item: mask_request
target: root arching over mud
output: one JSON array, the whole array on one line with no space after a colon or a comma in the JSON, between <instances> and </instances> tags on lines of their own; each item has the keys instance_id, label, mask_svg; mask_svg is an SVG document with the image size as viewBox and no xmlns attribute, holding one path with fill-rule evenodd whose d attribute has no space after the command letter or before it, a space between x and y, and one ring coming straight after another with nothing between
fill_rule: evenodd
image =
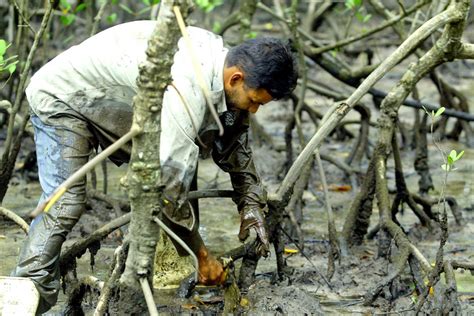
<instances>
[{"instance_id":1,"label":"root arching over mud","mask_svg":"<svg viewBox=\"0 0 474 316\"><path fill-rule=\"evenodd\" d=\"M300 66L300 81L290 98L263 105L256 116L250 117L253 158L269 197L266 221L272 248L269 258L259 258L253 234L244 244L238 240L240 218L231 198L235 197L229 177L207 158L199 161L196 191L189 192L189 200L199 201L200 234L226 268L227 280L223 286L196 286L192 258L179 258L169 239L163 238L155 252L160 234L154 218L160 211L159 164L154 164L157 148L159 112L153 83L157 78L166 79L165 58L170 63L178 33L170 5L182 4L186 16L188 1L163 1L170 11L163 21L173 30L168 41L157 41L168 54L149 50L148 55L159 66L142 66L139 95L134 114L149 138L135 134L131 170L104 162L88 175L87 209L62 249L60 263L64 292L53 312L112 314L142 312L155 305L159 313L252 313L299 314L382 313L474 314L474 248L470 237L474 232L474 169L473 158L474 62L473 9L469 0L431 1L285 1L262 2L250 1L198 4L186 22L218 32L230 47L249 38L267 35L290 38ZM10 275L40 194L32 133L28 123L28 107L23 95L28 75L59 52L113 23L158 17L158 7L153 3L129 1L120 4L96 1L49 4L44 11L41 4L22 0L0 5L0 37L7 40L0 48L0 149L0 252L2 256L0 275ZM17 72L2 61L19 61ZM49 15L53 9L64 13L61 18ZM155 287L147 295L147 284Z\"/></svg>"}]
</instances>

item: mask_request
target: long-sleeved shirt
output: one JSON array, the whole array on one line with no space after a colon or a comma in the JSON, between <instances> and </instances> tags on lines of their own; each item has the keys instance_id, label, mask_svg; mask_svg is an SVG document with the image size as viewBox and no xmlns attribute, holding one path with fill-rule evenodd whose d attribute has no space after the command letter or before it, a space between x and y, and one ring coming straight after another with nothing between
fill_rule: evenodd
<instances>
[{"instance_id":1,"label":"long-sleeved shirt","mask_svg":"<svg viewBox=\"0 0 474 316\"><path fill-rule=\"evenodd\" d=\"M138 75L139 64L146 59L145 52L148 40L156 25L156 21L136 21L112 27L63 52L40 69L32 78L26 92L32 112L48 125L49 120L56 122L63 120L67 127L67 117L72 116L85 120L101 148L106 147L129 131L133 117L132 100L137 91L136 79ZM198 135L215 135L216 127L207 108L203 93L196 81L189 52L182 38L178 42L178 47L171 70L173 85L168 87L164 95L161 119L160 162L162 169L163 180L166 184L166 200L174 202L168 208L168 215L176 222L190 228L194 220L192 212L184 210L183 206L189 186L194 174L200 148L194 143ZM223 44L222 38L208 31L194 27L187 27L188 31L205 80L211 93L211 98L217 111L221 115L227 110L223 84L223 73L225 58L227 51ZM129 160L130 143L110 157L115 162L119 164ZM250 162L252 171L247 171L251 179L245 181L258 186L260 181L255 171L250 150L244 149L244 152L250 152L250 160L245 162L247 168ZM248 125L241 125L240 132L246 140ZM245 194L247 186L238 192ZM211 137L211 144L215 140ZM240 167L234 166L232 170Z\"/></svg>"}]
</instances>

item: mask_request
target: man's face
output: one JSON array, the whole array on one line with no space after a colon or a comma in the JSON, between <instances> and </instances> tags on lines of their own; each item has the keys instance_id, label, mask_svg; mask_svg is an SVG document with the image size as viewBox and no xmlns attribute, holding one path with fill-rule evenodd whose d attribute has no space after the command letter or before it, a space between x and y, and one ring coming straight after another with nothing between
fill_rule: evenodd
<instances>
[{"instance_id":1,"label":"man's face","mask_svg":"<svg viewBox=\"0 0 474 316\"><path fill-rule=\"evenodd\" d=\"M251 113L256 113L261 105L268 103L273 99L266 89L260 88L256 89L247 87L244 81L244 74L237 67L233 66L224 70L224 86L226 101L228 109L237 109L247 111Z\"/></svg>"},{"instance_id":2,"label":"man's face","mask_svg":"<svg viewBox=\"0 0 474 316\"><path fill-rule=\"evenodd\" d=\"M231 109L237 109L247 111L251 113L256 113L261 105L263 105L269 102L273 99L269 93L264 89L260 88L256 89L249 88L244 85L240 86L225 92L227 107Z\"/></svg>"}]
</instances>

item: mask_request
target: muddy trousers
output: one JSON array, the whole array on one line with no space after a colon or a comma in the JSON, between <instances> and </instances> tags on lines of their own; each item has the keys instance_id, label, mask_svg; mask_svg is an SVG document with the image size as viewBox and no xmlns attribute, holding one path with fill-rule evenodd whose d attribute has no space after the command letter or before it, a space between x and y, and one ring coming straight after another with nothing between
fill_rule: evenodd
<instances>
[{"instance_id":1,"label":"muddy trousers","mask_svg":"<svg viewBox=\"0 0 474 316\"><path fill-rule=\"evenodd\" d=\"M31 224L28 236L20 252L17 266L11 275L31 278L40 294L40 301L37 313L42 313L48 310L56 303L60 287L59 259L61 247L67 236L80 217L85 207L86 195L86 182L84 178L71 187L55 205L48 211L35 218ZM35 137L39 174L39 178L43 193L39 203L52 194L54 190L72 174L87 162L93 149L92 136L82 121L72 118L70 126L78 126L79 133L65 127L46 125L34 115L31 119L35 130Z\"/></svg>"}]
</instances>

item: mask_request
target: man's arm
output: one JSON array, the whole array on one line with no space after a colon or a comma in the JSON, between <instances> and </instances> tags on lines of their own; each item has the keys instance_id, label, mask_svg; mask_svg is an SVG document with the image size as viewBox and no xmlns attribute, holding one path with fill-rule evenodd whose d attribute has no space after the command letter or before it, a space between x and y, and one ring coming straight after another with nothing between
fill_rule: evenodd
<instances>
[{"instance_id":1,"label":"man's arm","mask_svg":"<svg viewBox=\"0 0 474 316\"><path fill-rule=\"evenodd\" d=\"M163 220L192 250L197 255L199 262L199 282L205 284L217 284L223 282L223 267L208 251L199 233L197 218L187 202L187 196L191 182L195 172L199 149L194 140L204 115L198 107L185 109L182 97L204 102L200 90L196 89L185 80L182 81L175 81L175 87L169 86L164 96L161 123L162 129L160 140L160 156L162 179L164 187L162 204ZM184 249L176 248L181 255L185 255Z\"/></svg>"},{"instance_id":2,"label":"man's arm","mask_svg":"<svg viewBox=\"0 0 474 316\"><path fill-rule=\"evenodd\" d=\"M264 220L264 210L266 210L266 192L262 185L254 164L252 151L248 143L248 133L249 123L248 112L241 111L237 112L228 111L223 113L220 117L225 129L223 136L216 139L213 149L213 159L219 167L230 175L231 180L234 190L237 194L233 201L237 204L241 219L241 225L239 233L239 239L243 241L248 237L250 228L254 228L261 242L258 247L257 252L265 257L268 254L269 248L268 238Z\"/></svg>"}]
</instances>

